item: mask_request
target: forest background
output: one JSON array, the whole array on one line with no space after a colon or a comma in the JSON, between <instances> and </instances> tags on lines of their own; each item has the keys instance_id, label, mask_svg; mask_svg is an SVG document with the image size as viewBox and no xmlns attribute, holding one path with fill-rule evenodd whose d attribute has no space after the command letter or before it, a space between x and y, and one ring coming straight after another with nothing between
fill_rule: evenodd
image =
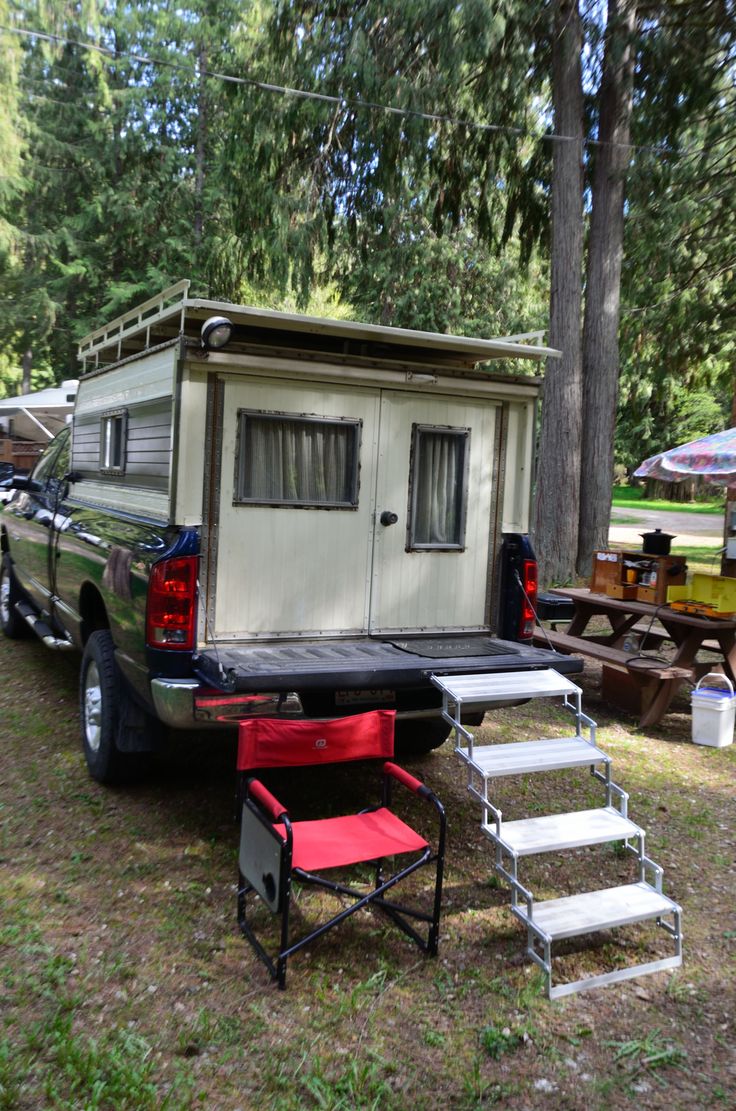
<instances>
[{"instance_id":1,"label":"forest background","mask_svg":"<svg viewBox=\"0 0 736 1111\"><path fill-rule=\"evenodd\" d=\"M545 580L563 581L584 565L608 518L613 465L630 468L652 453L730 424L736 345L736 6L733 0L462 0L310 2L203 0L130 4L112 0L0 0L0 397L77 376L76 345L83 334L182 277L192 279L192 292L243 303L457 334L500 336L550 327L548 342L563 349L563 360L549 364L540 450L536 537Z\"/></svg>"}]
</instances>

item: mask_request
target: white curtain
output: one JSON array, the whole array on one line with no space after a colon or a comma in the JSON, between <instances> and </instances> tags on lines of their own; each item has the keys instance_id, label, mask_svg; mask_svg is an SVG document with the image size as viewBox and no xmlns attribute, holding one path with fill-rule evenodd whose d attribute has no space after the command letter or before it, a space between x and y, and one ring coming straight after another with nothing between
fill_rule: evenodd
<instances>
[{"instance_id":1,"label":"white curtain","mask_svg":"<svg viewBox=\"0 0 736 1111\"><path fill-rule=\"evenodd\" d=\"M282 503L333 504L352 504L355 498L354 483L354 459L356 424L262 417L244 413L241 436L240 497L258 501Z\"/></svg>"},{"instance_id":2,"label":"white curtain","mask_svg":"<svg viewBox=\"0 0 736 1111\"><path fill-rule=\"evenodd\" d=\"M462 544L461 532L465 435L419 429L415 455L415 474L416 492L412 540L416 544Z\"/></svg>"}]
</instances>

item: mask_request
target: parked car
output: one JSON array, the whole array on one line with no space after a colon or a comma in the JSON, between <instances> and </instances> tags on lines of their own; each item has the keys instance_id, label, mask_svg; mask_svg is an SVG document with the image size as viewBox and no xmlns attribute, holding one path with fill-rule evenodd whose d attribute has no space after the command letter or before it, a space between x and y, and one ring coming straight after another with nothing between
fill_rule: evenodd
<instances>
[{"instance_id":1,"label":"parked car","mask_svg":"<svg viewBox=\"0 0 736 1111\"><path fill-rule=\"evenodd\" d=\"M532 647L537 566L527 535L539 379L488 372L494 358L540 360L551 353L535 342L473 339L299 316L191 298L182 283L82 340L80 355L83 365L72 426L59 433L28 477L11 476L12 495L0 516L0 624L11 639L31 626L49 648L81 650L80 709L84 750L90 773L104 783L121 778L140 754L155 750L161 727L223 726L253 715L328 717L378 707L396 709L398 747L427 752L449 735L430 675L553 667L566 672L579 670L580 661Z\"/></svg>"}]
</instances>

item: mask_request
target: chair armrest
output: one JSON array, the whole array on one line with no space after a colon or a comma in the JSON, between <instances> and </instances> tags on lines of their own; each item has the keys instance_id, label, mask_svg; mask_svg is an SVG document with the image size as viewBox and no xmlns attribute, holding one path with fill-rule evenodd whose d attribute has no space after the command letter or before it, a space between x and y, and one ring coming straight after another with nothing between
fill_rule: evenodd
<instances>
[{"instance_id":1,"label":"chair armrest","mask_svg":"<svg viewBox=\"0 0 736 1111\"><path fill-rule=\"evenodd\" d=\"M390 807L391 786L391 780L396 780L408 789L431 804L439 821L439 847L438 852L441 860L444 855L446 832L446 817L444 807L433 791L416 778L402 768L387 760L383 766L383 804Z\"/></svg>"},{"instance_id":2,"label":"chair armrest","mask_svg":"<svg viewBox=\"0 0 736 1111\"><path fill-rule=\"evenodd\" d=\"M268 816L271 820L276 821L288 816L287 810L262 784L259 780L252 778L247 781L247 795L258 803L261 808Z\"/></svg>"},{"instance_id":3,"label":"chair armrest","mask_svg":"<svg viewBox=\"0 0 736 1111\"><path fill-rule=\"evenodd\" d=\"M423 797L427 797L433 793L422 782L394 763L388 761L384 763L383 769L384 775L389 775L401 783L409 790Z\"/></svg>"}]
</instances>

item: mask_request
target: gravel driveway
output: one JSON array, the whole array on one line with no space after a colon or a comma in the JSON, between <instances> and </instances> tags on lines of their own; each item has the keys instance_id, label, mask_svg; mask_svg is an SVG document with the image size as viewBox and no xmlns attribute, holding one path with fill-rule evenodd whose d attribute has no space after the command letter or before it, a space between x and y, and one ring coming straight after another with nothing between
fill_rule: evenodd
<instances>
[{"instance_id":1,"label":"gravel driveway","mask_svg":"<svg viewBox=\"0 0 736 1111\"><path fill-rule=\"evenodd\" d=\"M720 547L723 541L724 514L699 514L680 511L664 511L622 507L612 509L609 542L630 544L641 547L641 533L658 528L675 536L674 546L704 546ZM617 524L618 519L627 523Z\"/></svg>"}]
</instances>

